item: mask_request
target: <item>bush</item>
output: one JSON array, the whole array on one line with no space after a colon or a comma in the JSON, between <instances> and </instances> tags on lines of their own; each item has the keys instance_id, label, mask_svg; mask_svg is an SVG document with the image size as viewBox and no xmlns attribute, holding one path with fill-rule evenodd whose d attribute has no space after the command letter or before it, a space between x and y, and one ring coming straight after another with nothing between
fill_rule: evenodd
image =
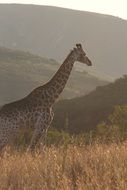
<instances>
[{"instance_id":1,"label":"bush","mask_svg":"<svg viewBox=\"0 0 127 190\"><path fill-rule=\"evenodd\" d=\"M107 142L111 140L116 141L125 141L123 140L127 139L127 106L125 105L123 106L115 106L113 113L110 115L109 116L106 122L104 122L100 123L97 127L97 133L96 131L97 136L99 136L104 139L103 140L107 141Z\"/></svg>"},{"instance_id":2,"label":"bush","mask_svg":"<svg viewBox=\"0 0 127 190\"><path fill-rule=\"evenodd\" d=\"M58 146L61 145L65 145L71 142L71 137L68 133L61 131L63 132L60 132L56 130L51 130L53 131L48 131L46 139L46 145L54 145Z\"/></svg>"}]
</instances>

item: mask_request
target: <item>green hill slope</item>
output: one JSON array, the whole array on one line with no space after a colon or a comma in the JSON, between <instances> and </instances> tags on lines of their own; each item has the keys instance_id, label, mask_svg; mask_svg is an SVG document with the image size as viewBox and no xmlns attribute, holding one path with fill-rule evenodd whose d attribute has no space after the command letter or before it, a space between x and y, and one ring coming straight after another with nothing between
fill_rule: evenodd
<instances>
[{"instance_id":1,"label":"green hill slope","mask_svg":"<svg viewBox=\"0 0 127 190\"><path fill-rule=\"evenodd\" d=\"M15 50L13 50L1 47L0 50L0 105L9 102L22 98L29 93L36 87L45 83L53 76L59 67L60 64L54 60L45 58L26 52ZM107 82L92 75L91 75L87 72L81 72L75 71L74 73L73 71L66 87L64 92L63 93L60 98L70 98L82 95L87 93L91 91L97 86L106 84Z\"/></svg>"},{"instance_id":2,"label":"green hill slope","mask_svg":"<svg viewBox=\"0 0 127 190\"><path fill-rule=\"evenodd\" d=\"M65 100L58 102L58 103L55 107L55 112L54 127L55 127L61 130L61 129L69 131L73 133L78 133L92 130L96 128L97 124L106 119L108 115L112 112L115 105L122 105L127 104L127 76L124 76L124 77L117 80L115 82L102 87L98 87L88 95L77 98L75 98L71 100Z\"/></svg>"}]
</instances>

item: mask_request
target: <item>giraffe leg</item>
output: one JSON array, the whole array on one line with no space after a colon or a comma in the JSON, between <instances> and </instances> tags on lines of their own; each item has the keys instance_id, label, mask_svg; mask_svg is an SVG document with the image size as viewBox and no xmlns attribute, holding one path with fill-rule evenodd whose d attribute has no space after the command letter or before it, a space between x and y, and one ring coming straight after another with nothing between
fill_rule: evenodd
<instances>
[{"instance_id":1,"label":"giraffe leg","mask_svg":"<svg viewBox=\"0 0 127 190\"><path fill-rule=\"evenodd\" d=\"M43 143L45 144L47 135L48 129L49 128L54 117L54 114L51 108L49 118L47 118L46 128L45 126L44 129L44 130L41 137Z\"/></svg>"},{"instance_id":2,"label":"giraffe leg","mask_svg":"<svg viewBox=\"0 0 127 190\"><path fill-rule=\"evenodd\" d=\"M3 148L7 145L8 141L8 138L6 137L1 137L0 140L0 154L2 152Z\"/></svg>"},{"instance_id":3,"label":"giraffe leg","mask_svg":"<svg viewBox=\"0 0 127 190\"><path fill-rule=\"evenodd\" d=\"M43 118L43 115L40 115L35 125L36 127L32 137L30 145L28 149L29 151L29 148L32 152L34 150L36 145L40 139L41 138L44 140L46 136L47 132L48 129L53 119L53 114L52 110L49 110L49 112L45 113L45 116L47 117Z\"/></svg>"},{"instance_id":4,"label":"giraffe leg","mask_svg":"<svg viewBox=\"0 0 127 190\"><path fill-rule=\"evenodd\" d=\"M41 126L40 126L36 128L32 137L29 148L28 149L28 150L33 151L35 150L36 145L42 136L43 140L44 139L46 131L48 130L45 130L49 127L47 126L43 126L45 125Z\"/></svg>"},{"instance_id":5,"label":"giraffe leg","mask_svg":"<svg viewBox=\"0 0 127 190\"><path fill-rule=\"evenodd\" d=\"M46 143L47 135L48 128L51 126L48 126L43 133L43 136L42 134L41 138L43 145Z\"/></svg>"}]
</instances>

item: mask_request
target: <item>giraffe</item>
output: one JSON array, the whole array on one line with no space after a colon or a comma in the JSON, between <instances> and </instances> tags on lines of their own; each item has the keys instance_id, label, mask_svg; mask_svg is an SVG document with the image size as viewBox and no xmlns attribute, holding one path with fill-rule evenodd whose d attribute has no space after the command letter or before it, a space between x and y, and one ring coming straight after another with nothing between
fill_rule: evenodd
<instances>
[{"instance_id":1,"label":"giraffe","mask_svg":"<svg viewBox=\"0 0 127 190\"><path fill-rule=\"evenodd\" d=\"M54 114L52 110L52 108L54 104L63 90L67 82L74 64L76 60L77 61L83 63L89 66L93 65L92 64L91 62L84 51L81 44L76 44L76 48L75 46L68 55L67 57L54 76L45 84L36 88L29 94L24 98L14 102L7 104L4 105L0 110L0 150L2 150L5 146L11 142L14 137L17 136L20 130L29 127L27 126L33 127L34 130L33 133L30 144L28 148L28 149L32 151L35 149L36 145L41 137L44 138L45 135L53 119Z\"/></svg>"}]
</instances>

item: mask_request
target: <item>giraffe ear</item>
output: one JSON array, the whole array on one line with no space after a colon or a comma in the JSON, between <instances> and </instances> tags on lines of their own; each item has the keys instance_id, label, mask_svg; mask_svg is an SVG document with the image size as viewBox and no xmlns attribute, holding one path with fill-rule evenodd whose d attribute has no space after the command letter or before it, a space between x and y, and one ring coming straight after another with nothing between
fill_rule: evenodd
<instances>
[{"instance_id":1,"label":"giraffe ear","mask_svg":"<svg viewBox=\"0 0 127 190\"><path fill-rule=\"evenodd\" d=\"M82 48L81 44L76 44L77 49L78 48Z\"/></svg>"}]
</instances>

